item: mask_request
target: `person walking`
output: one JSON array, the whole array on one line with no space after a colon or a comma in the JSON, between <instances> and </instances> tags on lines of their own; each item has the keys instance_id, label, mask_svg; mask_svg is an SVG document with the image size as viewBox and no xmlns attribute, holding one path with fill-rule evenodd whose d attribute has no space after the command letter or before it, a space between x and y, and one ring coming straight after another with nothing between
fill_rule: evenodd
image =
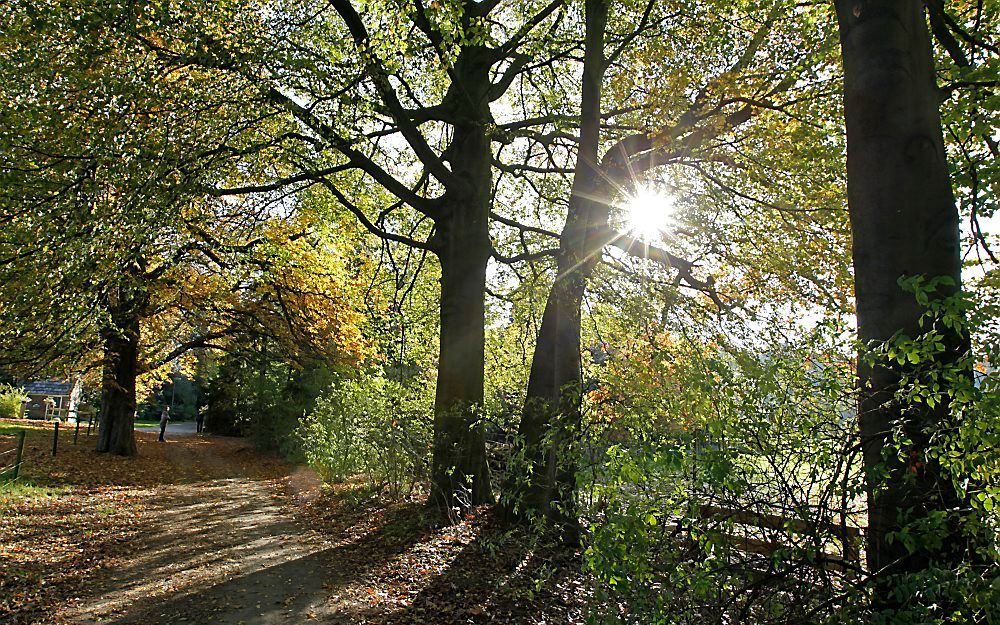
<instances>
[{"instance_id":1,"label":"person walking","mask_svg":"<svg viewBox=\"0 0 1000 625\"><path fill-rule=\"evenodd\" d=\"M199 410L196 416L196 429L197 433L202 433L204 429L204 423L205 417L204 413Z\"/></svg>"},{"instance_id":2,"label":"person walking","mask_svg":"<svg viewBox=\"0 0 1000 625\"><path fill-rule=\"evenodd\" d=\"M165 442L165 433L169 419L170 406L165 406L161 412L160 421L160 429L159 442Z\"/></svg>"}]
</instances>

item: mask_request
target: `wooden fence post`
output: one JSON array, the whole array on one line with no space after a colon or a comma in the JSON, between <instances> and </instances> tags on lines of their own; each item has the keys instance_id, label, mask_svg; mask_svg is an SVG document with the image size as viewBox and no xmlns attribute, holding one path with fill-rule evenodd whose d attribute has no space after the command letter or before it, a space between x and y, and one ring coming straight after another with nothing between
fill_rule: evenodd
<instances>
[{"instance_id":1,"label":"wooden fence post","mask_svg":"<svg viewBox=\"0 0 1000 625\"><path fill-rule=\"evenodd\" d=\"M80 425L79 414L78 412L75 428L73 443L75 445L77 445L80 428L81 424Z\"/></svg>"},{"instance_id":2,"label":"wooden fence post","mask_svg":"<svg viewBox=\"0 0 1000 625\"><path fill-rule=\"evenodd\" d=\"M18 434L17 450L15 454L15 462L13 470L13 479L16 480L19 474L19 471L22 460L24 443L27 430L21 429Z\"/></svg>"},{"instance_id":3,"label":"wooden fence post","mask_svg":"<svg viewBox=\"0 0 1000 625\"><path fill-rule=\"evenodd\" d=\"M55 457L57 453L58 438L60 422L56 421L54 424L54 429L52 451L52 456Z\"/></svg>"}]
</instances>

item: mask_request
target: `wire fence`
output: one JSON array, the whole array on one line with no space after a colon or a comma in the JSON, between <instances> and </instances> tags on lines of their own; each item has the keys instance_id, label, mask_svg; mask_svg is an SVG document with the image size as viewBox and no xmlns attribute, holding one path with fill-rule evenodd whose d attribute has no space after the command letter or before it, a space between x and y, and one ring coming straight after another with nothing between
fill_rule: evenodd
<instances>
[{"instance_id":1,"label":"wire fence","mask_svg":"<svg viewBox=\"0 0 1000 625\"><path fill-rule=\"evenodd\" d=\"M18 478L23 458L23 452L26 430L17 430L15 445L11 448L0 451L0 463L4 463L0 468L0 481L13 481Z\"/></svg>"}]
</instances>

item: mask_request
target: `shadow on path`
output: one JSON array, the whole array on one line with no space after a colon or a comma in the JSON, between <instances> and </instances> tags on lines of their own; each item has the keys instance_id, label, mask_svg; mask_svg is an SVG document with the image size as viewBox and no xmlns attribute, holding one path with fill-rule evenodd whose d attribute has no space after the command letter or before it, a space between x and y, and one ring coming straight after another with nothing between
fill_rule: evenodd
<instances>
[{"instance_id":1,"label":"shadow on path","mask_svg":"<svg viewBox=\"0 0 1000 625\"><path fill-rule=\"evenodd\" d=\"M122 611L110 614L110 622L125 624L192 623L248 624L297 623L312 619L333 623L344 605L354 605L365 593L354 584L374 568L382 565L392 552L404 550L420 539L420 532L398 530L398 525L414 518L414 510L400 509L381 528L358 539L337 544L282 517L282 508L261 507L252 499L218 507L196 504L187 510L179 509L164 517L168 523L177 517L210 523L211 542L194 541L178 550L174 541L165 540L163 546L117 577L115 586L134 597Z\"/></svg>"},{"instance_id":2,"label":"shadow on path","mask_svg":"<svg viewBox=\"0 0 1000 625\"><path fill-rule=\"evenodd\" d=\"M554 551L532 548L528 537L504 534L495 527L478 528L476 537L453 555L443 570L425 580L415 593L394 610L380 606L357 610L347 622L375 625L420 624L448 625L492 623L533 625L543 623L547 625L582 623L583 585L579 557L575 552L564 550ZM408 580L394 579L393 571L387 571L387 579L380 580L383 587L406 584Z\"/></svg>"},{"instance_id":3,"label":"shadow on path","mask_svg":"<svg viewBox=\"0 0 1000 625\"><path fill-rule=\"evenodd\" d=\"M346 531L339 535L323 534L308 527L293 510L285 490L288 476L259 471L256 454L235 441L206 438L171 444L146 443L168 456L173 471L163 479L169 483L148 490L145 529L130 545L130 553L90 587L89 593L59 614L61 623L179 623L262 624L298 622L322 615L330 618L340 610L340 602L356 602L365 590L354 583L393 554L404 550L421 539L418 509L403 506L365 519L365 533Z\"/></svg>"},{"instance_id":4,"label":"shadow on path","mask_svg":"<svg viewBox=\"0 0 1000 625\"><path fill-rule=\"evenodd\" d=\"M308 515L298 512L292 486L315 485L315 478L289 473L289 466L270 464L240 441L207 437L190 437L164 445L148 439L143 448L162 456L168 467L161 484L142 491L146 506L142 531L129 545L129 555L120 558L80 598L72 601L58 615L58 623L100 623L161 625L181 623L231 625L275 625L281 623L377 624L416 623L568 623L579 622L580 575L575 553L539 555L528 548L531 542L502 534L487 515L449 527L432 527L417 504L388 507L358 507L325 500L310 506Z\"/></svg>"}]
</instances>

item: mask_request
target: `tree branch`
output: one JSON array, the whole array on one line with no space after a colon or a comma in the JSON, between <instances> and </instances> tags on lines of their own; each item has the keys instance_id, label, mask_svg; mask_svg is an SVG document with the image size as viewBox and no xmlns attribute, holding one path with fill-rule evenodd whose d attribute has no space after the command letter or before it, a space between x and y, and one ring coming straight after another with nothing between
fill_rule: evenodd
<instances>
[{"instance_id":1,"label":"tree branch","mask_svg":"<svg viewBox=\"0 0 1000 625\"><path fill-rule=\"evenodd\" d=\"M496 221L503 224L517 229L523 232L531 232L558 239L560 235L554 232L538 227L523 224L508 218L502 216L495 212L491 211L489 216Z\"/></svg>"},{"instance_id":2,"label":"tree branch","mask_svg":"<svg viewBox=\"0 0 1000 625\"><path fill-rule=\"evenodd\" d=\"M491 256L499 262L506 264L512 264L527 261L536 261L544 258L557 256L560 253L558 248L545 249L533 252L525 252L512 256L505 256L500 253L494 248Z\"/></svg>"},{"instance_id":3,"label":"tree branch","mask_svg":"<svg viewBox=\"0 0 1000 625\"><path fill-rule=\"evenodd\" d=\"M354 204L334 185L327 180L321 178L320 182L337 200L355 216L368 231L383 239L390 240L420 249L431 251L436 251L430 244L413 239L405 236L392 233L380 228L370 221L361 209Z\"/></svg>"},{"instance_id":4,"label":"tree branch","mask_svg":"<svg viewBox=\"0 0 1000 625\"><path fill-rule=\"evenodd\" d=\"M354 165L339 165L316 171L308 171L275 180L268 184L229 188L209 188L204 191L209 195L215 197L261 193L278 190L288 185L307 181L316 182L322 177L354 168Z\"/></svg>"},{"instance_id":5,"label":"tree branch","mask_svg":"<svg viewBox=\"0 0 1000 625\"><path fill-rule=\"evenodd\" d=\"M667 268L676 270L680 279L690 287L703 293L711 299L721 311L725 306L715 288L714 280L711 276L705 280L698 279L693 275L694 263L676 256L665 250L650 245L636 238L623 233L611 233L610 245L611 245L634 257L653 261Z\"/></svg>"},{"instance_id":6,"label":"tree branch","mask_svg":"<svg viewBox=\"0 0 1000 625\"><path fill-rule=\"evenodd\" d=\"M382 99L407 142L416 155L431 174L447 187L451 186L460 182L446 166L440 156L433 151L423 135L407 116L406 111L400 102L389 80L387 72L377 57L374 49L371 45L369 33L361 18L349 0L330 0L331 4L341 17L360 51L364 65Z\"/></svg>"},{"instance_id":7,"label":"tree branch","mask_svg":"<svg viewBox=\"0 0 1000 625\"><path fill-rule=\"evenodd\" d=\"M325 139L331 146L349 159L355 167L365 172L394 195L408 204L416 210L433 218L440 216L433 201L415 194L405 185L378 165L367 156L355 148L343 137L332 128L320 120L309 110L274 88L270 88L267 92L268 99L287 110L301 122Z\"/></svg>"},{"instance_id":8,"label":"tree branch","mask_svg":"<svg viewBox=\"0 0 1000 625\"><path fill-rule=\"evenodd\" d=\"M520 29L505 43L500 46L496 49L496 58L500 59L504 58L519 47L525 38L532 30L553 13L557 9L564 4L564 0L553 0L522 25Z\"/></svg>"}]
</instances>

